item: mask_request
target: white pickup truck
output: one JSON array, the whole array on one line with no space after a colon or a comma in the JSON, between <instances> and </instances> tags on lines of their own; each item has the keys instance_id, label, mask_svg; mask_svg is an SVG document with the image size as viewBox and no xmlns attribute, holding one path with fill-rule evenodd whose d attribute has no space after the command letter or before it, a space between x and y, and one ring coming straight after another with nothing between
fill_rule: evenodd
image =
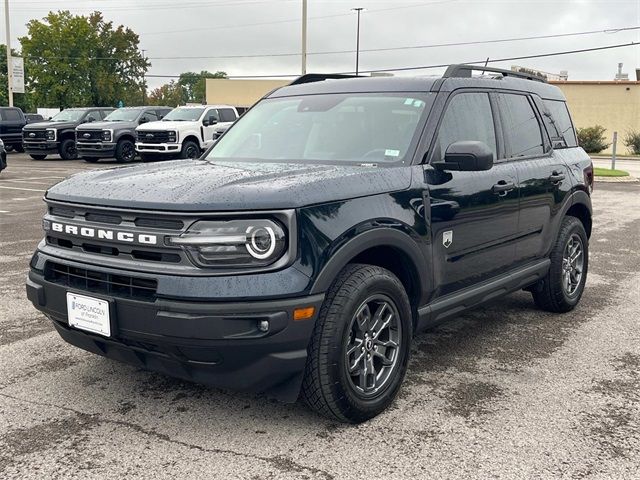
<instances>
[{"instance_id":1,"label":"white pickup truck","mask_svg":"<svg viewBox=\"0 0 640 480\"><path fill-rule=\"evenodd\" d=\"M136 128L136 150L140 155L143 161L148 161L166 158L196 158L213 143L214 132L218 128L230 125L238 118L238 113L234 107L227 105L198 105L196 106L184 106L178 107L169 112L162 120L143 124Z\"/></svg>"}]
</instances>

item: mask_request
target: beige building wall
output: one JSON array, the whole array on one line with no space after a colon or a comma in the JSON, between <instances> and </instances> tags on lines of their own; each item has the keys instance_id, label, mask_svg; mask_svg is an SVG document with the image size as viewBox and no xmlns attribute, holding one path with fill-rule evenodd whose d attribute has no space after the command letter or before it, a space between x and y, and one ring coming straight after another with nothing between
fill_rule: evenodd
<instances>
[{"instance_id":1,"label":"beige building wall","mask_svg":"<svg viewBox=\"0 0 640 480\"><path fill-rule=\"evenodd\" d=\"M622 142L625 133L631 130L640 131L640 82L633 81L623 82L617 82L607 81L603 82L571 81L551 82L559 87L567 98L567 102L574 122L577 128L601 125L606 128L607 143L611 143L614 131L618 132L617 151L622 154L629 153ZM610 148L602 153L612 153Z\"/></svg>"},{"instance_id":2,"label":"beige building wall","mask_svg":"<svg viewBox=\"0 0 640 480\"><path fill-rule=\"evenodd\" d=\"M239 107L249 107L265 95L276 88L289 84L291 80L242 79L241 79L206 79L206 99L208 104L227 104Z\"/></svg>"}]
</instances>

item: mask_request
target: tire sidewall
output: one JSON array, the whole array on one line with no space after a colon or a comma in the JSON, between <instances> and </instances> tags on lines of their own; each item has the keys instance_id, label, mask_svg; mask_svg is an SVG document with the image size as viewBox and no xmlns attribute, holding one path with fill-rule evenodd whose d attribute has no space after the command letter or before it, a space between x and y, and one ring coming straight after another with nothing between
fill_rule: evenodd
<instances>
[{"instance_id":1,"label":"tire sidewall","mask_svg":"<svg viewBox=\"0 0 640 480\"><path fill-rule=\"evenodd\" d=\"M188 159L190 158L195 159L199 157L200 155L199 151L199 147L195 142L191 141L188 141L184 143L182 148L180 157L183 159ZM196 157L190 157L188 156L188 152L189 148L195 148L196 153Z\"/></svg>"},{"instance_id":2,"label":"tire sidewall","mask_svg":"<svg viewBox=\"0 0 640 480\"><path fill-rule=\"evenodd\" d=\"M412 335L412 317L408 298L400 282L390 272L382 271L360 284L355 292L351 292L349 299L340 312L330 312L337 316L333 331L327 332L329 336L328 340L330 347L327 361L330 365L329 373L334 390L334 397L339 399L341 409L348 417L357 421L363 421L378 414L388 407L395 397L402 383L407 367L409 357ZM358 395L351 386L344 363L344 347L352 317L363 301L375 294L381 294L390 298L395 305L400 316L401 326L401 345L398 359L393 376L384 390L372 398L364 398Z\"/></svg>"},{"instance_id":3,"label":"tire sidewall","mask_svg":"<svg viewBox=\"0 0 640 480\"><path fill-rule=\"evenodd\" d=\"M563 303L572 308L578 304L584 291L588 273L589 258L588 239L587 235L582 224L579 220L572 217L567 217L569 224L562 228L556 246L552 255L551 274L552 289L561 294ZM582 241L583 253L583 271L577 294L570 296L566 293L562 283L562 266L563 254L569 239L574 234L578 235Z\"/></svg>"},{"instance_id":4,"label":"tire sidewall","mask_svg":"<svg viewBox=\"0 0 640 480\"><path fill-rule=\"evenodd\" d=\"M127 163L132 162L135 158L136 153L135 152L135 144L131 141L127 139L122 139L117 143L116 150L116 161L122 163ZM128 159L123 157L123 151L126 145L130 145L133 150L133 154L132 158Z\"/></svg>"},{"instance_id":5,"label":"tire sidewall","mask_svg":"<svg viewBox=\"0 0 640 480\"><path fill-rule=\"evenodd\" d=\"M65 160L74 160L78 158L77 150L75 147L75 141L72 139L66 139L61 142L60 148L60 157ZM74 153L72 155L68 154L67 150L69 149L69 144L73 145L73 149Z\"/></svg>"}]
</instances>

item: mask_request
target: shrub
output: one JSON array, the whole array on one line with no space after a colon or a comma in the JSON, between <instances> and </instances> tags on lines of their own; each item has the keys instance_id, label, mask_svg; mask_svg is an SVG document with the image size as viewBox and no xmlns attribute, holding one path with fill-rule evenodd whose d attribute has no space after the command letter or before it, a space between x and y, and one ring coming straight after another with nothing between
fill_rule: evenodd
<instances>
[{"instance_id":1,"label":"shrub","mask_svg":"<svg viewBox=\"0 0 640 480\"><path fill-rule=\"evenodd\" d=\"M606 139L604 133L606 129L600 125L596 125L592 127L579 128L577 131L578 143L587 153L598 153L608 148L611 144L606 142Z\"/></svg>"},{"instance_id":2,"label":"shrub","mask_svg":"<svg viewBox=\"0 0 640 480\"><path fill-rule=\"evenodd\" d=\"M626 133L623 139L623 143L632 153L637 155L640 154L640 132L634 130L630 130L626 132Z\"/></svg>"}]
</instances>

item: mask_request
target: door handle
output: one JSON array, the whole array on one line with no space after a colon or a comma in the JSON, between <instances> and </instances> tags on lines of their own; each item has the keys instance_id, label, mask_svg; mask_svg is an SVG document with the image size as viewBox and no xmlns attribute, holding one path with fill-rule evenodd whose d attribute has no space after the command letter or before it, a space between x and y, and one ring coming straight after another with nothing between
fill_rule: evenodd
<instances>
[{"instance_id":1,"label":"door handle","mask_svg":"<svg viewBox=\"0 0 640 480\"><path fill-rule=\"evenodd\" d=\"M564 173L560 173L554 170L551 176L549 176L549 180L556 185L560 183L565 179L565 175Z\"/></svg>"},{"instance_id":2,"label":"door handle","mask_svg":"<svg viewBox=\"0 0 640 480\"><path fill-rule=\"evenodd\" d=\"M516 185L512 182L508 182L504 180L500 180L497 184L493 185L492 190L493 194L497 194L500 196L506 196L508 192L514 189Z\"/></svg>"}]
</instances>

